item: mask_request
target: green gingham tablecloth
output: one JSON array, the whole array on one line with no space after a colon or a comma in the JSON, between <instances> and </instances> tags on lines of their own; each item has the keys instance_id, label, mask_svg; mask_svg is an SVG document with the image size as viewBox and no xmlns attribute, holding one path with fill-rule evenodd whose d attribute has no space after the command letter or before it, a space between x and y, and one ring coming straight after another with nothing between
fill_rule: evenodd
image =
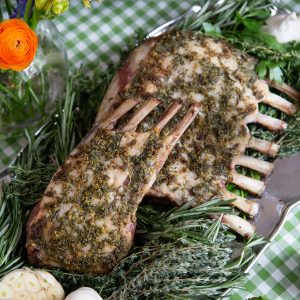
<instances>
[{"instance_id":1,"label":"green gingham tablecloth","mask_svg":"<svg viewBox=\"0 0 300 300\"><path fill-rule=\"evenodd\" d=\"M91 66L100 65L104 70L108 63L119 61L118 53L125 47L127 39L139 29L148 31L180 14L190 7L196 1L152 0L143 1L139 0L134 1L130 0L107 0L101 5L93 1L91 10L83 9L79 0L72 0L70 9L55 21L65 41L71 66L76 69L82 65ZM275 240L271 243L267 251L261 256L256 264L249 273L248 278L242 290L234 291L230 298L235 300L244 299L255 296L263 295L272 300L281 299L287 300L300 299L300 205L290 213L287 221ZM0 142L0 167L8 164L26 140L22 139L18 141L12 140ZM292 0L285 3L290 10L300 12L300 0Z\"/></svg>"}]
</instances>

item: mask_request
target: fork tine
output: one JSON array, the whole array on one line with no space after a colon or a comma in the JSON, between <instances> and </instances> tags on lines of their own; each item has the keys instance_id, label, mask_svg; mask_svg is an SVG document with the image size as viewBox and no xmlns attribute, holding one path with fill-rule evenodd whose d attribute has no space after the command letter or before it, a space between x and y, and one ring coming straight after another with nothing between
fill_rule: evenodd
<instances>
[{"instance_id":1,"label":"fork tine","mask_svg":"<svg viewBox=\"0 0 300 300\"><path fill-rule=\"evenodd\" d=\"M121 105L117 107L115 111L112 113L102 122L101 127L103 129L108 129L110 130L114 128L114 126L118 119L119 119L125 114L129 111L140 102L138 101L140 100L136 99L128 98L130 99L126 99Z\"/></svg>"},{"instance_id":2,"label":"fork tine","mask_svg":"<svg viewBox=\"0 0 300 300\"><path fill-rule=\"evenodd\" d=\"M122 131L135 131L140 122L156 107L160 104L160 100L154 98L149 100L139 109L122 129Z\"/></svg>"},{"instance_id":3,"label":"fork tine","mask_svg":"<svg viewBox=\"0 0 300 300\"><path fill-rule=\"evenodd\" d=\"M176 101L172 103L171 104L166 110L161 117L158 122L154 127L154 129L158 132L160 132L164 127L173 117L178 111L181 108L182 104L181 104L177 101Z\"/></svg>"}]
</instances>

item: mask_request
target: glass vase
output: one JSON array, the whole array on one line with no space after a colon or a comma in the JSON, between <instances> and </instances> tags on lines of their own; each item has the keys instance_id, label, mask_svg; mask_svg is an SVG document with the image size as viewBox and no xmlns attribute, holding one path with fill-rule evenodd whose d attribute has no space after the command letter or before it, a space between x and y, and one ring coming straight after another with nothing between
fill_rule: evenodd
<instances>
[{"instance_id":1,"label":"glass vase","mask_svg":"<svg viewBox=\"0 0 300 300\"><path fill-rule=\"evenodd\" d=\"M54 23L49 20L41 20L37 26L36 31L39 41L38 49L35 57L30 66L21 72L9 71L1 71L0 76L0 140L23 134L25 128L32 127L35 131L45 122L50 113L54 110L56 101L64 94L68 72L68 62L66 49L62 39Z\"/></svg>"}]
</instances>

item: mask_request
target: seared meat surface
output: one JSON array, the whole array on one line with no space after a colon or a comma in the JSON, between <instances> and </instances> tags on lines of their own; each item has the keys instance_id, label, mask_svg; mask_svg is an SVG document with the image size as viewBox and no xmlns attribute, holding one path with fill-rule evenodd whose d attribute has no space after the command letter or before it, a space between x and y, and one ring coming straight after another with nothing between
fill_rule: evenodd
<instances>
[{"instance_id":1,"label":"seared meat surface","mask_svg":"<svg viewBox=\"0 0 300 300\"><path fill-rule=\"evenodd\" d=\"M267 175L272 171L272 163L244 155L245 149L250 148L270 156L275 156L279 149L277 144L251 137L246 124L256 122L270 130L279 131L287 127L283 121L264 115L258 111L258 103L263 102L289 114L295 113L295 107L288 101L270 92L266 83L258 79L254 71L256 60L231 46L222 40L188 32L173 31L147 41L133 52L127 61L114 78L102 102L93 128L86 137L74 150L53 177L40 202L33 210L27 225L27 249L29 259L33 264L60 267L77 272L102 273L110 271L128 252L133 242L137 209L145 194L158 196L180 205L192 200L197 204L218 196L224 199L237 199L231 203L252 216L259 210L256 203L232 194L226 190L226 183L233 183L255 195L261 194L264 189L264 182L239 174L235 168L238 164ZM236 216L223 215L220 221L244 236L251 236L254 231L250 223Z\"/></svg>"},{"instance_id":2,"label":"seared meat surface","mask_svg":"<svg viewBox=\"0 0 300 300\"><path fill-rule=\"evenodd\" d=\"M155 98L161 100L161 105L145 118L135 130L144 132L159 118L160 112L174 101L180 99L183 105L182 114L191 104L196 103L202 105L198 117L173 150L149 194L166 198L179 205L191 200L199 203L207 201L215 196L232 199L233 195L226 191L225 184L232 182L258 196L264 189L263 182L238 174L235 170L235 165L242 165L257 170L266 176L272 170L272 164L242 155L247 146L271 156L278 152L278 145L265 141L252 138L246 125L251 122L257 122L271 130L279 131L285 128L286 124L279 120L258 113L258 103L262 101L291 115L295 110L291 103L269 92L268 87L264 81L258 80L255 71L256 60L243 52L235 49L223 40L189 32L173 31L147 41L135 50L115 77L101 104L96 121L101 123L115 105L130 97L138 100L140 104L137 109L150 99ZM251 202L240 199L235 204L248 213L253 214L257 213L257 207ZM120 126L132 116L129 112L118 122ZM168 134L171 124L164 129L164 134Z\"/></svg>"},{"instance_id":3,"label":"seared meat surface","mask_svg":"<svg viewBox=\"0 0 300 300\"><path fill-rule=\"evenodd\" d=\"M111 131L106 129L114 122L116 115L120 116L119 110L100 128L95 126L78 147L77 146L55 174L47 188L41 201L32 211L27 226L27 249L29 261L34 264L65 268L72 271L94 273L105 273L111 270L130 250L134 238L137 207L154 182L158 173L177 141L199 112L198 106L192 106L168 136L162 137L159 132L165 125L177 112L180 108L180 104L174 103L152 129L143 133L128 131ZM137 103L129 99L127 103L133 106Z\"/></svg>"}]
</instances>

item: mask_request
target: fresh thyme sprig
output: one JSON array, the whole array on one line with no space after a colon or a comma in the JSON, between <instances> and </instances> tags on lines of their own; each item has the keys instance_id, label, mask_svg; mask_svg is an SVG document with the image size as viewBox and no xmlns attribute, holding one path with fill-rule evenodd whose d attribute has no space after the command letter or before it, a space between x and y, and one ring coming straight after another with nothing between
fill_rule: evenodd
<instances>
[{"instance_id":1,"label":"fresh thyme sprig","mask_svg":"<svg viewBox=\"0 0 300 300\"><path fill-rule=\"evenodd\" d=\"M236 245L235 236L227 231L218 220L214 222L206 217L210 213L234 213L227 203L215 201L192 209L188 204L180 208L171 209L167 207L160 210L158 206L144 205L138 209L138 226L136 243L129 256L122 261L110 274L101 276L73 274L58 270L51 270L69 292L79 286L91 286L110 299L183 299L199 297L203 299L213 299L221 295L224 289L240 285L244 277L244 271L255 254L255 248L263 241L255 236L243 245L240 257L232 258L233 249ZM57 166L83 137L92 125L99 104L97 100L101 99L110 82L115 69L110 67L108 72L88 78L81 74L69 81L67 95L59 104L56 114L50 117L48 122L37 135L27 131L28 145L11 169L12 182L4 185L0 203L0 231L1 235L0 250L0 276L4 275L7 271L27 263L22 254L24 247L22 233L31 206L39 200ZM220 34L231 31L235 33L233 43L256 56L265 58L271 54L274 61L292 59L298 53L270 50L266 45L248 49L249 44L239 32L244 29L242 23L238 29L234 27L237 17L247 19L262 21L268 16L268 8L272 5L271 1L240 1L226 0L219 6L213 1L203 1L204 9L196 18L189 20L183 25L186 30L211 30L210 26L203 27L204 22L212 23L213 28L221 28ZM287 147L285 151L299 151L299 147L293 141L300 120L295 118L295 123L282 139ZM288 62L283 67L283 76L288 83L294 86L299 85L299 79L292 64ZM268 138L266 132L254 126L250 129L258 137ZM277 110L261 106L267 114L279 116ZM253 178L259 174L253 173ZM278 138L276 135L269 138Z\"/></svg>"}]
</instances>

